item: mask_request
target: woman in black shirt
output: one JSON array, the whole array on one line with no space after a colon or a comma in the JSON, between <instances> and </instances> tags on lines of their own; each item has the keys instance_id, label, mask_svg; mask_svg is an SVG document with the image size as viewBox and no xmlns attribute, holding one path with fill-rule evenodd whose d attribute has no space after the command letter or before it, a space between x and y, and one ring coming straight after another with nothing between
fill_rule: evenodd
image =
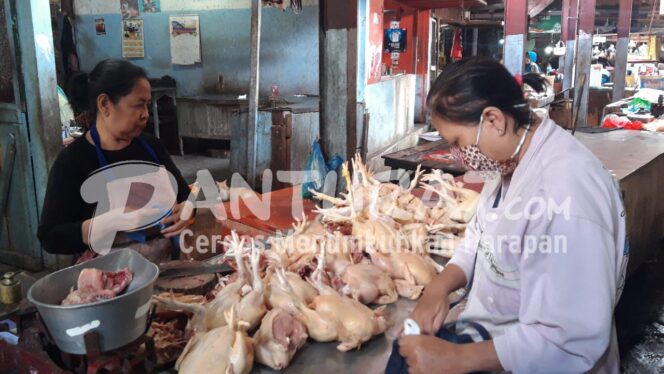
<instances>
[{"instance_id":1,"label":"woman in black shirt","mask_svg":"<svg viewBox=\"0 0 664 374\"><path fill-rule=\"evenodd\" d=\"M142 133L148 122L148 109L151 99L151 88L144 70L126 61L120 60L104 60L97 65L89 75L82 73L72 78L70 85L70 95L72 104L77 111L85 111L93 121L89 131L60 152L51 169L38 234L39 239L47 252L58 254L80 254L94 246L91 242L92 222L96 224L94 235L113 235L119 226L128 227L126 211L139 210L152 190L143 188L143 196L131 187L126 208L100 214L98 204L92 204L83 199L81 185L101 168L108 168L101 173L112 175L112 167L125 162L153 164L163 166L175 179L177 186L177 203L172 207L167 207L165 217L158 225L137 233L117 233L112 247L132 247L154 262L160 262L176 256L174 241L184 229L192 223L189 219L182 220L180 216L189 193L188 186L163 145L154 137ZM140 201L132 206L128 206L131 199ZM142 227L142 223L138 222L136 228ZM111 182L113 177L106 179Z\"/></svg>"}]
</instances>

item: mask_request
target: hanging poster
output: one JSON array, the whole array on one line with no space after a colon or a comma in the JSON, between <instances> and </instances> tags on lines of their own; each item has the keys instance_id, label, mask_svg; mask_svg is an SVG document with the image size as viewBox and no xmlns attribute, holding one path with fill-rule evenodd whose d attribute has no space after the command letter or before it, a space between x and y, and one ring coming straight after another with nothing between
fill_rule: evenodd
<instances>
[{"instance_id":1,"label":"hanging poster","mask_svg":"<svg viewBox=\"0 0 664 374\"><path fill-rule=\"evenodd\" d=\"M370 84L380 82L383 71L382 55L383 45L383 0L371 0L369 5L370 9L370 13L367 20L369 27L369 42L366 53L369 62L366 67L367 71L368 83Z\"/></svg>"},{"instance_id":2,"label":"hanging poster","mask_svg":"<svg viewBox=\"0 0 664 374\"><path fill-rule=\"evenodd\" d=\"M144 58L144 44L143 21L142 19L128 19L122 21L122 53L124 58Z\"/></svg>"},{"instance_id":3,"label":"hanging poster","mask_svg":"<svg viewBox=\"0 0 664 374\"><path fill-rule=\"evenodd\" d=\"M95 25L96 35L106 35L106 29L105 20L102 18L97 18L99 19L95 19Z\"/></svg>"},{"instance_id":4,"label":"hanging poster","mask_svg":"<svg viewBox=\"0 0 664 374\"><path fill-rule=\"evenodd\" d=\"M193 65L201 62L200 35L199 15L186 15L184 16L173 16L169 17L169 23L171 43L171 54L172 64L179 65Z\"/></svg>"},{"instance_id":5,"label":"hanging poster","mask_svg":"<svg viewBox=\"0 0 664 374\"><path fill-rule=\"evenodd\" d=\"M120 7L123 20L124 19L134 18L139 16L139 11L138 0L120 0ZM139 0L142 1L144 0Z\"/></svg>"},{"instance_id":6,"label":"hanging poster","mask_svg":"<svg viewBox=\"0 0 664 374\"><path fill-rule=\"evenodd\" d=\"M385 52L405 52L407 48L407 30L399 28L391 28L386 30L385 29L384 40L384 48Z\"/></svg>"},{"instance_id":7,"label":"hanging poster","mask_svg":"<svg viewBox=\"0 0 664 374\"><path fill-rule=\"evenodd\" d=\"M139 5L141 14L148 13L157 13L161 11L160 6L160 0L138 0L140 1Z\"/></svg>"}]
</instances>

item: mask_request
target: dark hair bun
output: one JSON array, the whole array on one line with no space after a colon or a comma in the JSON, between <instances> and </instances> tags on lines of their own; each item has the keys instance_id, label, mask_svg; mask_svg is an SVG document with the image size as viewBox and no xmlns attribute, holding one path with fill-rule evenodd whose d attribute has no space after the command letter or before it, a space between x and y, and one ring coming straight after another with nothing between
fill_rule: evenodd
<instances>
[{"instance_id":1,"label":"dark hair bun","mask_svg":"<svg viewBox=\"0 0 664 374\"><path fill-rule=\"evenodd\" d=\"M527 85L535 91L539 93L544 93L549 83L542 75L535 73L528 73L523 76L523 85Z\"/></svg>"},{"instance_id":2,"label":"dark hair bun","mask_svg":"<svg viewBox=\"0 0 664 374\"><path fill-rule=\"evenodd\" d=\"M68 87L68 93L72 106L76 113L86 112L95 119L97 112L97 100L99 96L103 94L107 95L114 104L118 102L120 98L129 94L133 89L137 81L142 78L147 79L147 75L143 69L126 60L114 59L109 59L99 62L91 72L87 74L81 72L74 75L70 80Z\"/></svg>"},{"instance_id":3,"label":"dark hair bun","mask_svg":"<svg viewBox=\"0 0 664 374\"><path fill-rule=\"evenodd\" d=\"M77 113L87 112L90 108L90 103L88 99L89 82L88 81L88 74L83 72L76 72L70 79L67 86L67 92L70 103L73 109Z\"/></svg>"},{"instance_id":4,"label":"dark hair bun","mask_svg":"<svg viewBox=\"0 0 664 374\"><path fill-rule=\"evenodd\" d=\"M465 124L478 123L485 108L492 106L498 108L504 113L512 117L520 127L527 125L531 122L531 112L521 87L515 78L502 64L495 60L481 57L472 57L455 62L447 66L433 84L426 101L428 109L434 114L450 121ZM532 81L535 89L544 87L537 84L538 79L533 77L525 76L523 81L528 84Z\"/></svg>"}]
</instances>

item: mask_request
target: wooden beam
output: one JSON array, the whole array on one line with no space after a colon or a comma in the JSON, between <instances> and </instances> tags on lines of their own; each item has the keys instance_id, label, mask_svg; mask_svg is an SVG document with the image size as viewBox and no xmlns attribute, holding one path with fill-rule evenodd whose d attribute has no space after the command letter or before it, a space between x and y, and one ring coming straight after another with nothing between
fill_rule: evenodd
<instances>
[{"instance_id":1,"label":"wooden beam","mask_svg":"<svg viewBox=\"0 0 664 374\"><path fill-rule=\"evenodd\" d=\"M431 9L454 8L471 8L485 6L487 4L485 0L464 0L466 1L458 0L400 0L398 2L404 5L415 8L424 10Z\"/></svg>"},{"instance_id":2,"label":"wooden beam","mask_svg":"<svg viewBox=\"0 0 664 374\"><path fill-rule=\"evenodd\" d=\"M550 5L555 1L553 0L536 0L529 2L528 13L530 17L534 17L541 13L543 11Z\"/></svg>"}]
</instances>

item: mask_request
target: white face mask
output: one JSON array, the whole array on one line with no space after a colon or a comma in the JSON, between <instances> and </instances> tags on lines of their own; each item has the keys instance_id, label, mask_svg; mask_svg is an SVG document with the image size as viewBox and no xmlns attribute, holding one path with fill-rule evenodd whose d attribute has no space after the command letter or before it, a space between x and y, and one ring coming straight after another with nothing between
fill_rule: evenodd
<instances>
[{"instance_id":1,"label":"white face mask","mask_svg":"<svg viewBox=\"0 0 664 374\"><path fill-rule=\"evenodd\" d=\"M484 120L483 114L481 115L478 132L475 144L462 147L454 146L450 148L450 152L455 159L469 170L482 171L490 171L499 172L502 176L512 174L518 165L517 157L524 145L527 134L530 129L530 123L527 127L516 149L508 161L499 161L491 158L482 153L479 147L479 142Z\"/></svg>"}]
</instances>

